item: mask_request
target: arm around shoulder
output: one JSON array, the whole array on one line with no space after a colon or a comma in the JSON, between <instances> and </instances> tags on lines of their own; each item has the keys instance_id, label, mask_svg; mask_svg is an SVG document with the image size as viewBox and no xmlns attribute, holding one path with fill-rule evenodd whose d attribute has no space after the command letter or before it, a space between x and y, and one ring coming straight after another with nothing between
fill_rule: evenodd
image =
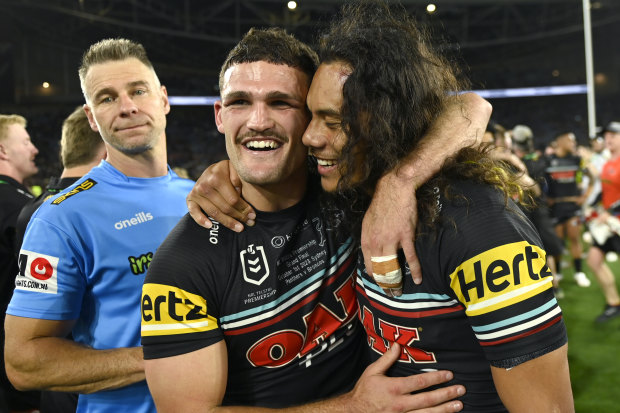
<instances>
[{"instance_id":1,"label":"arm around shoulder","mask_svg":"<svg viewBox=\"0 0 620 413\"><path fill-rule=\"evenodd\" d=\"M463 386L455 385L416 394L410 393L452 380L451 373L444 371L433 372L406 377L388 377L384 374L400 354L400 347L396 345L377 361L368 367L352 391L337 397L299 406L279 409L272 409L249 406L220 406L226 389L227 375L227 354L225 342L221 341L215 344L193 352L177 356L145 361L147 380L159 413L186 411L212 413L231 413L280 411L290 413L359 413L390 412L413 412L420 411L440 413L456 412L462 410L462 402L453 400L465 393Z\"/></svg>"}]
</instances>

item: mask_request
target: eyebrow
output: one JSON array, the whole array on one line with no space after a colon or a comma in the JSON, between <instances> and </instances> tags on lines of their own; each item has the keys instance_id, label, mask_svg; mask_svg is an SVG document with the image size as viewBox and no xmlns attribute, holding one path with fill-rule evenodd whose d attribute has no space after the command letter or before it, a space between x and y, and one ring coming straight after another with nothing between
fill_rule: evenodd
<instances>
[{"instance_id":1,"label":"eyebrow","mask_svg":"<svg viewBox=\"0 0 620 413\"><path fill-rule=\"evenodd\" d=\"M332 117L341 118L341 114L340 112L333 109L321 109L316 111L316 114L323 117Z\"/></svg>"},{"instance_id":2,"label":"eyebrow","mask_svg":"<svg viewBox=\"0 0 620 413\"><path fill-rule=\"evenodd\" d=\"M268 100L279 99L284 99L301 100L301 98L297 96L282 92L278 91L272 91L268 92L266 97ZM229 93L222 97L224 100L244 98L249 98L252 96L248 92L242 91L234 91Z\"/></svg>"}]
</instances>

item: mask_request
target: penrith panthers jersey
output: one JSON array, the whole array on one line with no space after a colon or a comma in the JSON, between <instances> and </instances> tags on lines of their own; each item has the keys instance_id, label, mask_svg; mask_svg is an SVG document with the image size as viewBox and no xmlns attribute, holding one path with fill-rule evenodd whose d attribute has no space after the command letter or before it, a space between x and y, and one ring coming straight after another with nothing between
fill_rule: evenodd
<instances>
[{"instance_id":1,"label":"penrith panthers jersey","mask_svg":"<svg viewBox=\"0 0 620 413\"><path fill-rule=\"evenodd\" d=\"M166 176L151 178L128 177L103 160L85 176L59 194L45 201L34 214L26 231L19 259L20 269L15 281L16 288L7 312L15 316L53 320L76 320L72 333L75 341L96 349L135 347L140 346L140 292L151 258L168 233L187 211L185 198L193 186L193 181L179 178L171 169ZM77 412L154 412L155 408L145 380L126 387L79 396Z\"/></svg>"},{"instance_id":2,"label":"penrith panthers jersey","mask_svg":"<svg viewBox=\"0 0 620 413\"><path fill-rule=\"evenodd\" d=\"M403 376L439 369L452 370L455 377L452 383L464 384L467 390L463 397L464 411L477 412L505 411L492 380L490 366L509 368L561 347L567 340L561 312L552 292L551 274L545 263L545 253L535 229L511 201L506 209L503 195L489 187L459 181L455 186L460 193L449 201L436 191L440 217L437 233L428 233L416 239L416 250L422 266L423 282L419 285L413 284L408 267L404 273L403 295L395 298L387 297L365 272L362 260L358 262L357 292L359 303L359 316L367 333L367 343L373 360L388 350L391 343L398 342L402 348L401 359L388 371L391 376Z\"/></svg>"},{"instance_id":3,"label":"penrith panthers jersey","mask_svg":"<svg viewBox=\"0 0 620 413\"><path fill-rule=\"evenodd\" d=\"M568 155L564 157L560 157L553 155L547 159L547 166L546 171L548 182L548 196L551 198L558 198L576 196L582 195L579 187L584 169L582 159L578 156L572 155Z\"/></svg>"},{"instance_id":4,"label":"penrith panthers jersey","mask_svg":"<svg viewBox=\"0 0 620 413\"><path fill-rule=\"evenodd\" d=\"M324 226L316 197L309 194L304 201L283 211L270 213L258 212L255 225L237 234L215 223L211 231L200 227L188 216L182 219L157 252L149 269L143 289L142 308L142 341L146 359L168 357L187 353L225 340L228 354L228 381L223 404L280 407L304 403L341 393L352 388L366 365L363 332L358 322L354 283L357 250L350 239L337 240L335 234Z\"/></svg>"}]
</instances>

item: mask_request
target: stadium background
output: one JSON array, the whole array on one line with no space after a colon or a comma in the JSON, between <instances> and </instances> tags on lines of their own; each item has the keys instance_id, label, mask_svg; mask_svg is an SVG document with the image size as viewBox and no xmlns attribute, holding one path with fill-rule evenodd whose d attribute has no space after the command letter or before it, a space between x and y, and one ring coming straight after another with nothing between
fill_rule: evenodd
<instances>
[{"instance_id":1,"label":"stadium background","mask_svg":"<svg viewBox=\"0 0 620 413\"><path fill-rule=\"evenodd\" d=\"M163 83L171 96L216 96L219 67L227 52L250 27L280 26L312 45L343 2L338 0L298 0L296 9L290 10L284 0L0 0L0 113L19 113L29 120L28 130L40 151L37 162L41 170L29 183L43 185L47 177L59 174L58 145L62 120L78 105L83 103L77 73L81 53L92 43L105 37L126 37L143 43ZM584 85L586 81L582 0L437 0L434 14L427 11L428 1L400 0L402 4L430 31L446 53L461 63L475 90L490 90L575 85ZM572 283L572 274L564 273L566 296L561 302L569 330L569 354L577 412L620 412L615 393L620 387L620 320L595 326L593 320L603 307L603 299L596 285L583 290ZM510 129L520 123L532 127L537 145L545 145L559 131L573 131L581 144L588 144L588 120L586 94L579 94L489 99L494 108L492 119ZM620 118L620 0L590 0L597 126ZM223 140L215 129L211 106L174 106L168 119L169 164L187 169L196 178L206 165L225 157ZM612 263L614 273L620 273L620 265Z\"/></svg>"}]
</instances>

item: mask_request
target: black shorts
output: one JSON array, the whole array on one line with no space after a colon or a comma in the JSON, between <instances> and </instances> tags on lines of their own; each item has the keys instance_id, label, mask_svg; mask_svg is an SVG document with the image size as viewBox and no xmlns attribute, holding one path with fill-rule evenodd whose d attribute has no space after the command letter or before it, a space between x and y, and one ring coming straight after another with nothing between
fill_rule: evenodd
<instances>
[{"instance_id":1,"label":"black shorts","mask_svg":"<svg viewBox=\"0 0 620 413\"><path fill-rule=\"evenodd\" d=\"M558 225L563 223L569 220L574 217L581 217L582 215L581 207L577 203L571 202L560 202L552 205L551 208L551 214L553 225Z\"/></svg>"},{"instance_id":2,"label":"black shorts","mask_svg":"<svg viewBox=\"0 0 620 413\"><path fill-rule=\"evenodd\" d=\"M544 248L547 254L551 256L559 256L563 251L563 242L557 235L554 229L554 225L551 218L548 207L545 205L539 205L537 208L526 212L528 217L531 221L537 230L543 243Z\"/></svg>"},{"instance_id":3,"label":"black shorts","mask_svg":"<svg viewBox=\"0 0 620 413\"><path fill-rule=\"evenodd\" d=\"M615 234L610 237L601 245L597 243L595 239L593 239L592 246L596 247L600 249L605 253L612 252L616 252L620 253L620 235Z\"/></svg>"}]
</instances>

